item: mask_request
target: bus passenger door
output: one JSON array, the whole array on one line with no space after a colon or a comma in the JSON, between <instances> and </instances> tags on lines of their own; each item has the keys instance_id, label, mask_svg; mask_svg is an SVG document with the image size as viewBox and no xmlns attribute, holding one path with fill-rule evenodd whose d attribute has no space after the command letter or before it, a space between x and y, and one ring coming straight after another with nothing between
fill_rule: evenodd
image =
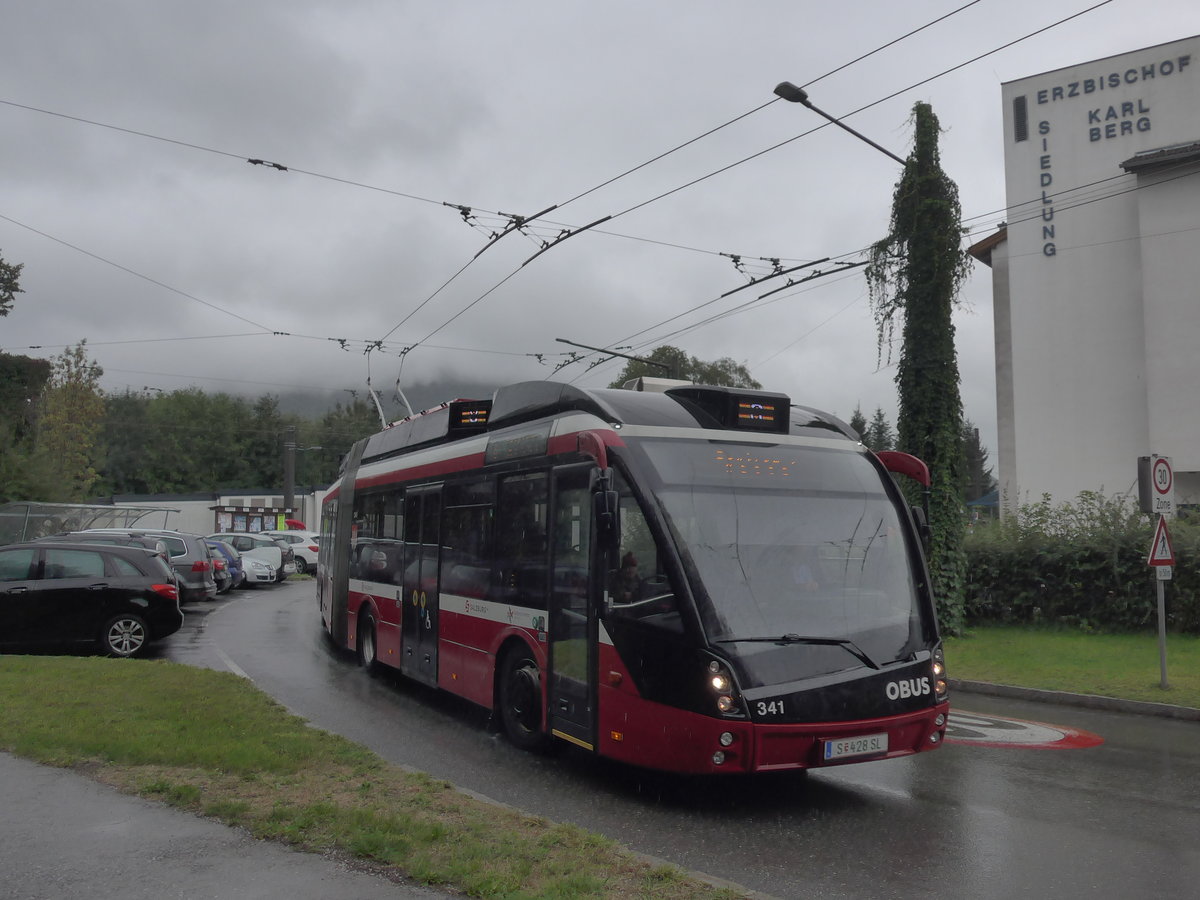
<instances>
[{"instance_id":1,"label":"bus passenger door","mask_svg":"<svg viewBox=\"0 0 1200 900\"><path fill-rule=\"evenodd\" d=\"M595 684L597 619L592 560L592 522L589 477L594 464L560 467L553 472L551 538L551 570L549 616L549 726L554 735L590 750L595 748L596 688Z\"/></svg>"},{"instance_id":2,"label":"bus passenger door","mask_svg":"<svg viewBox=\"0 0 1200 900\"><path fill-rule=\"evenodd\" d=\"M404 528L403 596L401 666L403 674L431 685L437 684L437 662L441 485L407 490L405 495Z\"/></svg>"}]
</instances>

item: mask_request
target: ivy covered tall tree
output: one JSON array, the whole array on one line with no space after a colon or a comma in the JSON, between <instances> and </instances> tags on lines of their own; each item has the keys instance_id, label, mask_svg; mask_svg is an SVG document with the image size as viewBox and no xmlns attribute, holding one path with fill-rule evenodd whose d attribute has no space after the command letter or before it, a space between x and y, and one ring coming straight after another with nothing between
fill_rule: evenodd
<instances>
[{"instance_id":1,"label":"ivy covered tall tree","mask_svg":"<svg viewBox=\"0 0 1200 900\"><path fill-rule=\"evenodd\" d=\"M878 333L879 350L889 346L898 326L901 330L901 346L896 378L898 389L897 449L917 455L927 463L931 471L930 524L932 531L931 571L941 624L950 634L960 631L963 623L965 570L964 529L960 490L963 476L962 411L952 315L960 289L970 271L970 259L962 245L961 212L956 184L941 169L938 146L939 122L928 103L917 103L913 108L914 145L894 194L889 233L873 246L866 272Z\"/></svg>"}]
</instances>

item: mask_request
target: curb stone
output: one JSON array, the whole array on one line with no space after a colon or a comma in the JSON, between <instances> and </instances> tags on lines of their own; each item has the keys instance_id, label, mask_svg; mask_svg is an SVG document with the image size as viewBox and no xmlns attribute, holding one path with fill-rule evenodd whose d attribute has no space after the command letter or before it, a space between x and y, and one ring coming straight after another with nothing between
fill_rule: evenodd
<instances>
[{"instance_id":1,"label":"curb stone","mask_svg":"<svg viewBox=\"0 0 1200 900\"><path fill-rule=\"evenodd\" d=\"M1200 721L1200 709L1155 702L1130 700L1049 690L1036 689L955 679L951 678L949 682L952 691L958 691L1063 705L1193 721Z\"/></svg>"}]
</instances>

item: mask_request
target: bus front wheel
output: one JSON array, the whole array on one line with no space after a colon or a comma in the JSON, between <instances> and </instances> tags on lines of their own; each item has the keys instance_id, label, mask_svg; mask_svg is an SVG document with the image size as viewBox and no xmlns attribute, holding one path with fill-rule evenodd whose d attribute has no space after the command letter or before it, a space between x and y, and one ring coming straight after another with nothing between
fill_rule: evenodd
<instances>
[{"instance_id":1,"label":"bus front wheel","mask_svg":"<svg viewBox=\"0 0 1200 900\"><path fill-rule=\"evenodd\" d=\"M376 677L379 673L377 634L375 623L372 618L368 617L362 622L358 635L358 643L360 663L371 677Z\"/></svg>"},{"instance_id":2,"label":"bus front wheel","mask_svg":"<svg viewBox=\"0 0 1200 900\"><path fill-rule=\"evenodd\" d=\"M541 691L540 676L537 664L528 650L522 647L511 650L503 657L498 690L501 722L506 735L512 744L525 751L534 751L542 749L547 741L542 730Z\"/></svg>"}]
</instances>

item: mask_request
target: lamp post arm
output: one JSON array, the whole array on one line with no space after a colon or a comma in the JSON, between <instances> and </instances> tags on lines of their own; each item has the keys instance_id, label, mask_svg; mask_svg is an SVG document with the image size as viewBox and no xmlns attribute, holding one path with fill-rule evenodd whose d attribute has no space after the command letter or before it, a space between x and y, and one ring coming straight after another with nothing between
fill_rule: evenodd
<instances>
[{"instance_id":1,"label":"lamp post arm","mask_svg":"<svg viewBox=\"0 0 1200 900\"><path fill-rule=\"evenodd\" d=\"M774 93L783 99L802 104L824 118L893 159L902 166L906 164L905 160L865 136L833 116L816 107L809 99L806 91L792 83L784 81L775 87Z\"/></svg>"}]
</instances>

